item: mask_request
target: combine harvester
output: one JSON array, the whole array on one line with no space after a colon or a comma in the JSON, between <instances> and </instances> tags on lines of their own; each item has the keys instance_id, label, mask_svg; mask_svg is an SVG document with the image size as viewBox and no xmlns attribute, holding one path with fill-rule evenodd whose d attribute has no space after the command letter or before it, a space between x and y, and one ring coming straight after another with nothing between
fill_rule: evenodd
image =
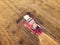
<instances>
[{"instance_id":1,"label":"combine harvester","mask_svg":"<svg viewBox=\"0 0 60 45\"><path fill-rule=\"evenodd\" d=\"M24 26L28 28L30 30L32 34L36 34L39 35L43 32L41 27L31 16L33 15L29 12L28 11L26 15L25 15L20 19L16 21L19 27L21 23L22 18L23 20L24 18Z\"/></svg>"}]
</instances>

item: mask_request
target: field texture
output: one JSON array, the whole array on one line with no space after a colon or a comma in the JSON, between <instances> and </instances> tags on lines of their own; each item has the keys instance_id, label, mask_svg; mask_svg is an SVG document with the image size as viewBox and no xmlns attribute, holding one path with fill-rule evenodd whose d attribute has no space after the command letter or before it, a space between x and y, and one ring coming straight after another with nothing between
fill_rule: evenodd
<instances>
[{"instance_id":1,"label":"field texture","mask_svg":"<svg viewBox=\"0 0 60 45\"><path fill-rule=\"evenodd\" d=\"M0 45L41 45L39 44L44 45L58 45L60 41L60 1L58 0L0 0ZM44 32L40 35L38 36L34 34L30 34L32 33L24 26L24 22L22 22L20 26L17 25L16 20L20 18L27 12L28 12L28 11L32 13L33 14L32 17L39 22L39 24L43 25L40 27L42 27Z\"/></svg>"}]
</instances>

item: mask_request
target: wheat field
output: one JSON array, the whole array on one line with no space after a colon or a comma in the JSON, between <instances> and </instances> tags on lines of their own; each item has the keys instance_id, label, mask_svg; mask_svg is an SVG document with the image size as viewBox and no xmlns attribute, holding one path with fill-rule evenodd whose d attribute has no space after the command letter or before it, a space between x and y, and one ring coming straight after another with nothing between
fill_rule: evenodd
<instances>
[{"instance_id":1,"label":"wheat field","mask_svg":"<svg viewBox=\"0 0 60 45\"><path fill-rule=\"evenodd\" d=\"M0 0L0 45L41 45L39 44L44 45L58 45L60 41L60 1L58 0ZM42 31L44 31L42 35L41 33L41 37L40 35L38 36L34 34L30 34L32 33L26 28L24 26L23 21L21 25L22 26L18 26L16 22L16 20L20 18L22 16L27 12L28 12L28 11L32 13L34 15L32 15L36 21L37 20L42 26L42 28L46 28ZM48 37L45 36L46 33ZM40 40L40 39L42 39L41 43Z\"/></svg>"}]
</instances>

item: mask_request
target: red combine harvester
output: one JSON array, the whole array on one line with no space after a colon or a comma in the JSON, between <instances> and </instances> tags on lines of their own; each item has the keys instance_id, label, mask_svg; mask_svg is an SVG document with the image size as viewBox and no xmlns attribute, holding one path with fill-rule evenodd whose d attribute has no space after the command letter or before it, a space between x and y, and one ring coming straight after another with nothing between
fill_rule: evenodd
<instances>
[{"instance_id":1,"label":"red combine harvester","mask_svg":"<svg viewBox=\"0 0 60 45\"><path fill-rule=\"evenodd\" d=\"M34 34L35 34L39 35L43 32L39 24L37 24L35 20L32 18L30 13L23 16L24 21L24 25ZM17 20L18 24L19 25L20 25L20 21L18 22Z\"/></svg>"}]
</instances>

